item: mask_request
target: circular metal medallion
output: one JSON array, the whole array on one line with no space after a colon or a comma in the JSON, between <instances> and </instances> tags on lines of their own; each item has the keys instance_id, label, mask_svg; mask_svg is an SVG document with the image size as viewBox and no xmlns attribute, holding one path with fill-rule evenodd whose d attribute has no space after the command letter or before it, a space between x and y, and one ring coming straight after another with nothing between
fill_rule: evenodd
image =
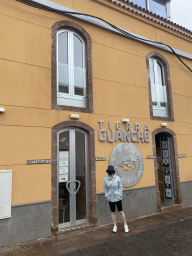
<instances>
[{"instance_id":1,"label":"circular metal medallion","mask_svg":"<svg viewBox=\"0 0 192 256\"><path fill-rule=\"evenodd\" d=\"M144 166L143 162L143 158L141 152L134 144L130 143L119 143L113 150L110 156L110 165L113 165L117 175L121 178L123 186L125 187L129 187L133 186L141 179L143 172Z\"/></svg>"}]
</instances>

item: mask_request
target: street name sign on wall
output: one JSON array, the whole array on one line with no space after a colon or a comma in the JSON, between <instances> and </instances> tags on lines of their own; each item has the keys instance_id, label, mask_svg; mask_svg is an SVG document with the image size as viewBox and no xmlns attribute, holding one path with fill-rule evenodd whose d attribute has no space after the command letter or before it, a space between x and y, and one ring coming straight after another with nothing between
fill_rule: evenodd
<instances>
[{"instance_id":1,"label":"street name sign on wall","mask_svg":"<svg viewBox=\"0 0 192 256\"><path fill-rule=\"evenodd\" d=\"M95 160L98 161L105 161L106 159L106 157L96 157Z\"/></svg>"},{"instance_id":2,"label":"street name sign on wall","mask_svg":"<svg viewBox=\"0 0 192 256\"><path fill-rule=\"evenodd\" d=\"M42 160L27 160L27 164L47 164L51 163L51 160L49 159L44 159Z\"/></svg>"}]
</instances>

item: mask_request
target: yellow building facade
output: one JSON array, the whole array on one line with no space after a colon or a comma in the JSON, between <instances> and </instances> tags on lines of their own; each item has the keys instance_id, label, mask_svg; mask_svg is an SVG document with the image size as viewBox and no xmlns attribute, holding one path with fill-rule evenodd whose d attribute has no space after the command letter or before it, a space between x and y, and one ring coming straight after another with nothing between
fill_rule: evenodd
<instances>
[{"instance_id":1,"label":"yellow building facade","mask_svg":"<svg viewBox=\"0 0 192 256\"><path fill-rule=\"evenodd\" d=\"M192 74L166 46L160 46L154 42L160 42L172 47L183 61L192 69L192 36L191 32L134 5L120 1L94 0L74 0L30 1L2 0L0 13L1 19L0 59L1 81L0 106L0 146L0 169L5 172L12 170L11 197L11 215L6 216L6 202L1 204L0 226L3 230L0 236L0 246L48 236L81 225L101 225L109 223L109 208L103 192L103 180L106 175L107 165L113 164L118 175L122 178L124 186L123 208L128 219L159 212L165 207L179 207L192 205L192 174L191 170L192 160ZM102 21L82 14L88 14L102 19L126 31L124 35L119 31ZM1 189L1 197L6 198ZM141 41L144 38L153 42ZM74 14L68 12L79 12Z\"/></svg>"}]
</instances>

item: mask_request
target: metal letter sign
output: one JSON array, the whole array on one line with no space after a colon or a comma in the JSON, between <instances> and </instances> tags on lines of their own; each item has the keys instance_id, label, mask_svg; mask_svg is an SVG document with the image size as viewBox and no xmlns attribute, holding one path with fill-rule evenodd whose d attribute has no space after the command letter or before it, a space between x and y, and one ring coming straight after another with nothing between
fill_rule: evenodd
<instances>
[{"instance_id":1,"label":"metal letter sign","mask_svg":"<svg viewBox=\"0 0 192 256\"><path fill-rule=\"evenodd\" d=\"M144 167L143 158L141 152L134 144L130 143L119 143L113 150L110 157L110 165L113 165L115 169L117 175L121 178L123 186L126 187L130 187L135 185L141 179L143 172Z\"/></svg>"}]
</instances>

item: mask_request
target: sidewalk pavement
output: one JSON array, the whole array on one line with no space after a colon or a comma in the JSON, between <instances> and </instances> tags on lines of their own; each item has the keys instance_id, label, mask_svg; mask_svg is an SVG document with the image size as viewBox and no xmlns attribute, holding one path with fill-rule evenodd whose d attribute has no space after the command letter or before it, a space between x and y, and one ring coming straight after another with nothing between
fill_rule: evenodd
<instances>
[{"instance_id":1,"label":"sidewalk pavement","mask_svg":"<svg viewBox=\"0 0 192 256\"><path fill-rule=\"evenodd\" d=\"M89 255L113 255L158 256L173 256L171 255L185 256L192 255L192 207L182 208L177 207L164 208L163 212L140 218L128 220L129 229L130 229L129 233L125 233L123 227L123 223L118 223L118 229L117 233L112 233L112 225L85 228L80 230L62 233L54 237L51 237L18 244L8 247L0 248L0 255L5 256L19 255L38 256L42 255L47 256L53 256L62 255L71 256L80 255L84 256Z\"/></svg>"}]
</instances>

